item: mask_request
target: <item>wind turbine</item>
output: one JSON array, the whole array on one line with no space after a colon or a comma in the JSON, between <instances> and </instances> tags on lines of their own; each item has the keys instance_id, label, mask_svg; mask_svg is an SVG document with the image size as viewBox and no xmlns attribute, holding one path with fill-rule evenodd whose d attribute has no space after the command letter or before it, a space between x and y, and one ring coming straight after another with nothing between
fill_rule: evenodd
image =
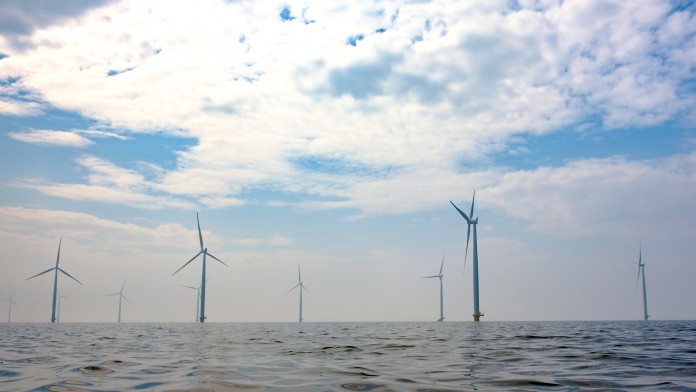
<instances>
[{"instance_id":1,"label":"wind turbine","mask_svg":"<svg viewBox=\"0 0 696 392\"><path fill-rule=\"evenodd\" d=\"M474 321L479 321L479 318L483 316L479 309L479 288L478 265L477 234L476 226L479 218L473 219L475 196L475 190L474 192L469 217L462 211L451 201L450 202L466 221L467 223L467 241L466 245L464 266L465 268L471 229L473 225L473 280L474 302Z\"/></svg>"},{"instance_id":2,"label":"wind turbine","mask_svg":"<svg viewBox=\"0 0 696 392\"><path fill-rule=\"evenodd\" d=\"M642 261L642 244L639 249L638 273L637 279L638 279L642 276L643 300L644 320L648 320L649 317L647 309L647 299L646 290L645 273L644 269L645 265Z\"/></svg>"},{"instance_id":3,"label":"wind turbine","mask_svg":"<svg viewBox=\"0 0 696 392\"><path fill-rule=\"evenodd\" d=\"M294 290L294 289L299 287L300 288L299 293L299 322L303 322L302 313L302 291L303 289L308 292L310 292L305 287L302 281L301 276L300 267L298 264L298 283L285 294L287 294Z\"/></svg>"},{"instance_id":4,"label":"wind turbine","mask_svg":"<svg viewBox=\"0 0 696 392\"><path fill-rule=\"evenodd\" d=\"M62 298L68 299L72 298L70 297L64 296L58 291L57 307L56 312L56 322L60 322L61 316L60 318Z\"/></svg>"},{"instance_id":5,"label":"wind turbine","mask_svg":"<svg viewBox=\"0 0 696 392\"><path fill-rule=\"evenodd\" d=\"M124 280L123 284L120 291L119 292L106 295L107 296L113 296L118 295L119 297L118 319L119 324L121 322L121 318L122 300L126 300L127 304L129 302L123 293L123 292L126 281Z\"/></svg>"},{"instance_id":6,"label":"wind turbine","mask_svg":"<svg viewBox=\"0 0 696 392\"><path fill-rule=\"evenodd\" d=\"M443 271L444 260L445 256L443 254L443 257L440 270L438 275L429 276L423 277L426 278L439 278L440 282L440 318L436 321L439 322L443 322L444 320L443 309L443 282L442 280L443 276L442 269Z\"/></svg>"},{"instance_id":7,"label":"wind turbine","mask_svg":"<svg viewBox=\"0 0 696 392\"><path fill-rule=\"evenodd\" d=\"M7 323L9 323L11 322L12 304L17 305L13 298L15 294L16 290L17 289L15 289L10 297L2 299L2 301L8 301L9 305L8 316Z\"/></svg>"},{"instance_id":8,"label":"wind turbine","mask_svg":"<svg viewBox=\"0 0 696 392\"><path fill-rule=\"evenodd\" d=\"M227 267L228 267L226 264L212 254L208 252L207 248L204 247L198 214L196 212L199 238L201 250L192 258L180 268L171 275L173 276L178 272L185 267L200 255L203 254L202 263L202 281L201 286L200 305L199 322L203 323L206 317L205 314L205 304L206 282L206 257L209 256L218 261Z\"/></svg>"},{"instance_id":9,"label":"wind turbine","mask_svg":"<svg viewBox=\"0 0 696 392\"><path fill-rule=\"evenodd\" d=\"M199 309L200 305L201 290L201 286L196 287L184 285L181 285L184 287L198 291L197 292L197 306L195 318L195 322L198 322ZM206 280L206 283L210 278L209 276Z\"/></svg>"},{"instance_id":10,"label":"wind turbine","mask_svg":"<svg viewBox=\"0 0 696 392\"><path fill-rule=\"evenodd\" d=\"M60 255L60 251L62 240L62 238L60 238L57 256L56 263L55 267L50 268L25 280L29 280L41 275L42 275L51 271L55 271L54 275L54 279L53 296L52 305L51 322L54 323L56 322L56 308L58 289L58 273L59 271L66 275L77 282L82 285L81 282L59 267Z\"/></svg>"}]
</instances>

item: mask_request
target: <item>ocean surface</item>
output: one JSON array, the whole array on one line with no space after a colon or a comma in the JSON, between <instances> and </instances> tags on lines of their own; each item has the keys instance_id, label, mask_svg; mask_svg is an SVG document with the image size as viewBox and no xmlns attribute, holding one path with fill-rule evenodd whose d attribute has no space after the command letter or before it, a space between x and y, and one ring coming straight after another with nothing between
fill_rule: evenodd
<instances>
[{"instance_id":1,"label":"ocean surface","mask_svg":"<svg viewBox=\"0 0 696 392\"><path fill-rule=\"evenodd\" d=\"M470 322L420 323L309 323L99 324L0 324L0 391L110 391L133 390L158 391L286 391L456 391L479 390L659 390L696 391L696 321L568 322Z\"/></svg>"}]
</instances>

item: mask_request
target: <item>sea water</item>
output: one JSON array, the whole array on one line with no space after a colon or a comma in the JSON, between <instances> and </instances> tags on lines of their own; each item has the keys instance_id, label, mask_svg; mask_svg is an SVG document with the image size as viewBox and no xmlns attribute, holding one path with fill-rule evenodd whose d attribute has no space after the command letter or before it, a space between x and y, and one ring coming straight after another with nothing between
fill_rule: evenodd
<instances>
[{"instance_id":1,"label":"sea water","mask_svg":"<svg viewBox=\"0 0 696 392\"><path fill-rule=\"evenodd\" d=\"M633 322L528 322L312 323L98 324L4 324L0 326L0 391L110 391L133 390L158 391L220 391L233 390L256 391L325 391L334 390L369 391L566 390L696 390L696 321L637 321Z\"/></svg>"}]
</instances>

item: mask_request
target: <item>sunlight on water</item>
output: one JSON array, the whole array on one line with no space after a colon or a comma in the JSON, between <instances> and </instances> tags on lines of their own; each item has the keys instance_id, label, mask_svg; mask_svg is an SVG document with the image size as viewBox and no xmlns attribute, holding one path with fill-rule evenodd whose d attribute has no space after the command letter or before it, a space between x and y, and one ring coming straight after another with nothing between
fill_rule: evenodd
<instances>
[{"instance_id":1,"label":"sunlight on water","mask_svg":"<svg viewBox=\"0 0 696 392\"><path fill-rule=\"evenodd\" d=\"M406 391L593 389L696 390L696 321L636 322L531 322L435 323L333 323L147 324L4 324L0 328L0 390L95 391L130 390L171 391L288 390Z\"/></svg>"}]
</instances>

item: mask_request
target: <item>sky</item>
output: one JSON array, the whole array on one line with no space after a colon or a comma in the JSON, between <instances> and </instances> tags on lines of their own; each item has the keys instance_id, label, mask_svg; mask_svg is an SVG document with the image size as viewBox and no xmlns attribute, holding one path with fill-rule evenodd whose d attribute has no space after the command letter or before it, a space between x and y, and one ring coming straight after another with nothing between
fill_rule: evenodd
<instances>
[{"instance_id":1,"label":"sky","mask_svg":"<svg viewBox=\"0 0 696 392\"><path fill-rule=\"evenodd\" d=\"M465 262L467 224L449 202L469 212L474 191L479 253L480 304L485 320L641 320L642 294L637 280L639 251L645 264L649 312L653 319L696 319L696 6L693 1L533 0L432 1L422 0L356 2L332 1L68 1L10 0L0 3L0 299L15 294L11 321L49 322L53 276L25 279L54 266L62 237L60 267L83 283L59 277L62 322L114 322L119 298L110 295L124 284L123 322L189 322L195 320L196 292L181 286L201 285L200 259L171 275L200 250L196 222L198 212L205 246L228 267L209 259L206 313L211 322L292 322L298 317L297 273L302 270L305 321L435 321L439 316L438 280L421 278L437 274L443 257L445 321L470 321L473 310L471 247ZM0 320L6 320L9 301L0 301Z\"/></svg>"}]
</instances>

